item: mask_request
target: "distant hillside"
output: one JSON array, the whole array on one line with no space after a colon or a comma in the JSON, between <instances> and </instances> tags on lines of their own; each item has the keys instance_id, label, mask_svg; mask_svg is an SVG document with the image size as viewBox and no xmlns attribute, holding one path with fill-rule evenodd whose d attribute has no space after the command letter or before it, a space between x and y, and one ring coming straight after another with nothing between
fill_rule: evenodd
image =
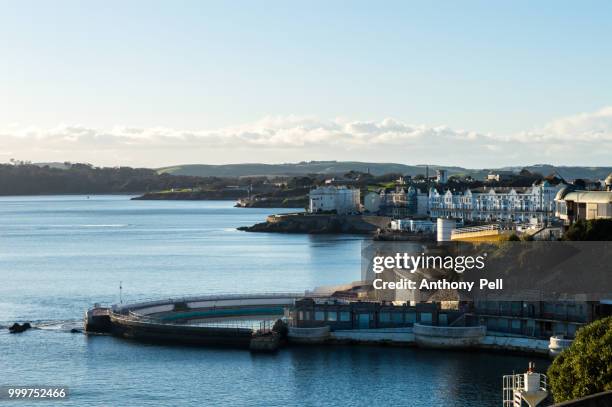
<instances>
[{"instance_id":1,"label":"distant hillside","mask_svg":"<svg viewBox=\"0 0 612 407\"><path fill-rule=\"evenodd\" d=\"M555 166L547 164L539 164L535 165L522 167L508 167L499 170L506 170L519 171L523 168L527 169L531 172L537 172L544 175L555 173L568 180L581 178L593 180L604 179L612 172L612 167L598 167L576 166Z\"/></svg>"},{"instance_id":2,"label":"distant hillside","mask_svg":"<svg viewBox=\"0 0 612 407\"><path fill-rule=\"evenodd\" d=\"M166 173L174 175L199 176L204 177L214 176L221 177L266 176L290 176L312 174L322 174L331 175L344 174L350 171L369 172L374 175L381 175L391 173L399 173L413 176L426 173L426 165L409 165L394 163L374 163L346 161L311 161L309 162L274 164L241 164L211 165L197 164L168 167L158 169L158 173ZM491 171L509 171L518 172L524 168L532 172L537 172L546 175L557 173L567 180L578 178L595 179L603 179L612 172L612 167L582 167L576 166L570 167L540 164L531 166L521 166L492 169L469 169L460 167L429 165L430 175L434 175L436 169L446 169L449 175L470 175L477 179L482 179Z\"/></svg>"},{"instance_id":3,"label":"distant hillside","mask_svg":"<svg viewBox=\"0 0 612 407\"><path fill-rule=\"evenodd\" d=\"M204 189L221 190L229 183L235 185L237 179L222 180L198 177L178 176L173 176L166 174L159 174L155 171L150 169L125 167L111 168L99 168L84 164L69 164L54 167L31 164L0 164L0 196L12 195L63 194L129 193L165 190L175 188L186 188L199 187Z\"/></svg>"},{"instance_id":4,"label":"distant hillside","mask_svg":"<svg viewBox=\"0 0 612 407\"><path fill-rule=\"evenodd\" d=\"M394 163L376 163L345 161L312 161L308 162L275 164L258 164L254 163L242 164L212 165L196 164L159 168L157 172L175 175L232 177L251 176L285 176L315 174L344 174L350 171L369 172L373 175L380 175L392 173L398 173L409 175L425 174L426 166L409 165ZM434 174L436 168L443 168L448 170L450 174L463 173L470 171L460 167L434 166L430 166L430 175Z\"/></svg>"}]
</instances>

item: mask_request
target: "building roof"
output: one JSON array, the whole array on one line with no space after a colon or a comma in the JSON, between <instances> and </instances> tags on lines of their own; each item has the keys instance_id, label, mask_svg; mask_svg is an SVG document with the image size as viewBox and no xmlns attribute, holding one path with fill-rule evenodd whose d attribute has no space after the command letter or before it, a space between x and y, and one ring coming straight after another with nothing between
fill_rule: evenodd
<instances>
[{"instance_id":1,"label":"building roof","mask_svg":"<svg viewBox=\"0 0 612 407\"><path fill-rule=\"evenodd\" d=\"M573 188L569 186L567 186L562 188L557 192L557 193L555 197L555 201L559 201L563 199L569 192L573 191Z\"/></svg>"},{"instance_id":2,"label":"building roof","mask_svg":"<svg viewBox=\"0 0 612 407\"><path fill-rule=\"evenodd\" d=\"M612 203L612 192L608 191L573 191L568 193L564 196L563 200L584 203Z\"/></svg>"}]
</instances>

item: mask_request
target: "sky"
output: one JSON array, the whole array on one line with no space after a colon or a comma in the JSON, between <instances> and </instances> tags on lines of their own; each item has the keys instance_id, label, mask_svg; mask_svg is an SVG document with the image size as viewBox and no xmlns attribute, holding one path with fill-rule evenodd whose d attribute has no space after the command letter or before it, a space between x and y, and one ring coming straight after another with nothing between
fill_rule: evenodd
<instances>
[{"instance_id":1,"label":"sky","mask_svg":"<svg viewBox=\"0 0 612 407\"><path fill-rule=\"evenodd\" d=\"M501 2L481 1L400 2L320 1L298 2L276 1L207 2L203 1L0 1L0 163L13 159L39 162L68 161L110 166L123 165L157 167L179 164L212 164L250 162L276 163L315 160L353 160L415 164L458 165L471 168L546 163L561 165L612 166L612 1L523 1Z\"/></svg>"}]
</instances>

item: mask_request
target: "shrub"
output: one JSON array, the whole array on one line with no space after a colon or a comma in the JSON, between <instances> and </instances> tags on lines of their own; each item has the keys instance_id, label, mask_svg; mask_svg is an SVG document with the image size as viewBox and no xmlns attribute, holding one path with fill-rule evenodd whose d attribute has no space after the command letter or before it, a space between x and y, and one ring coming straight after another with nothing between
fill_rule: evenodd
<instances>
[{"instance_id":1,"label":"shrub","mask_svg":"<svg viewBox=\"0 0 612 407\"><path fill-rule=\"evenodd\" d=\"M564 240L579 241L612 241L612 219L597 219L595 220L590 220L586 221L582 220L577 221L569 227L564 236Z\"/></svg>"},{"instance_id":2,"label":"shrub","mask_svg":"<svg viewBox=\"0 0 612 407\"><path fill-rule=\"evenodd\" d=\"M578 331L575 339L570 347L557 356L548 370L549 382L556 403L586 396L608 390L612 390L612 317L608 317L589 324Z\"/></svg>"}]
</instances>

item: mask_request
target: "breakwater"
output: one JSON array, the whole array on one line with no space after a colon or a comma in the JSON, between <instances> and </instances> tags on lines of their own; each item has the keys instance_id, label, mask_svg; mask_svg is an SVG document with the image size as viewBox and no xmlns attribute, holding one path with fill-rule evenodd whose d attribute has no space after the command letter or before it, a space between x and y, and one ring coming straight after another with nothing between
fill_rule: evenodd
<instances>
[{"instance_id":1,"label":"breakwater","mask_svg":"<svg viewBox=\"0 0 612 407\"><path fill-rule=\"evenodd\" d=\"M293 304L299 294L283 293L271 294L229 295L210 295L148 301L138 303L114 305L110 307L102 307L98 305L87 311L85 318L85 331L91 333L109 333L120 337L148 342L162 342L198 345L246 348L256 351L272 351L277 349L285 335L285 329L280 319L287 307Z\"/></svg>"}]
</instances>

